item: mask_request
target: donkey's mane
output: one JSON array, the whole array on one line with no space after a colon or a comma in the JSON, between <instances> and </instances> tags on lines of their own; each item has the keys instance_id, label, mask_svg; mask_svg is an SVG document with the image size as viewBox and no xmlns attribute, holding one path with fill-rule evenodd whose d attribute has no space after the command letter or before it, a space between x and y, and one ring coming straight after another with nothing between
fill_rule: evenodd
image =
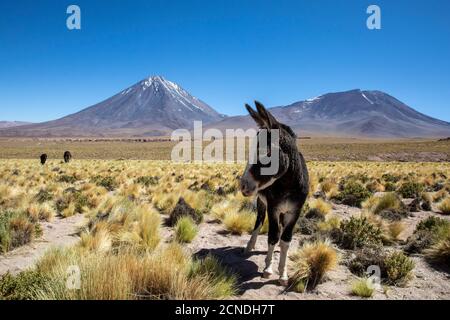
<instances>
[{"instance_id":1,"label":"donkey's mane","mask_svg":"<svg viewBox=\"0 0 450 320\"><path fill-rule=\"evenodd\" d=\"M284 124L281 123L279 124L281 128L285 130L291 137L296 138L297 138L297 137L293 130L288 126Z\"/></svg>"}]
</instances>

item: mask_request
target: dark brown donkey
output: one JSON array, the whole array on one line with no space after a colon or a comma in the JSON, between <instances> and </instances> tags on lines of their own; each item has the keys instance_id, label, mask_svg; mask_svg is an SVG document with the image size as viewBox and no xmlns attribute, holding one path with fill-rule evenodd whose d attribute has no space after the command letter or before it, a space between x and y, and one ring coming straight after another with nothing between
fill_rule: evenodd
<instances>
[{"instance_id":1,"label":"dark brown donkey","mask_svg":"<svg viewBox=\"0 0 450 320\"><path fill-rule=\"evenodd\" d=\"M273 274L272 265L272 259L275 246L280 240L280 257L278 270L281 284L287 286L288 278L286 264L287 256L294 228L307 197L309 188L309 177L305 161L296 144L296 136L290 127L277 121L259 102L255 102L257 111L246 105L248 111L259 127L257 138L264 132L267 137L267 145L263 147L259 141L255 150L254 161L248 163L240 182L241 190L244 196L257 196L257 217L255 227L247 246L246 252L253 250L260 230L265 220L266 210L269 221L268 249L263 276L267 278ZM266 159L275 159L273 155L278 155L278 170L270 174L265 174L263 169L272 165Z\"/></svg>"}]
</instances>

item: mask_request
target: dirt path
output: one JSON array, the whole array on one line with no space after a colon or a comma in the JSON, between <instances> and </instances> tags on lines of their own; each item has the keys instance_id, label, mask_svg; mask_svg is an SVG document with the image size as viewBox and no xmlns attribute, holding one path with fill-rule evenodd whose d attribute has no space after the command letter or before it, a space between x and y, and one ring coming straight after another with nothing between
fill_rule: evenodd
<instances>
[{"instance_id":1,"label":"dirt path","mask_svg":"<svg viewBox=\"0 0 450 320\"><path fill-rule=\"evenodd\" d=\"M56 218L51 222L45 222L41 223L43 234L40 238L36 239L30 244L18 248L4 255L0 255L0 276L8 271L14 274L33 266L36 261L51 247L66 246L74 244L79 240L79 236L77 234L79 228L84 223L85 219L83 215L77 215L67 218Z\"/></svg>"}]
</instances>

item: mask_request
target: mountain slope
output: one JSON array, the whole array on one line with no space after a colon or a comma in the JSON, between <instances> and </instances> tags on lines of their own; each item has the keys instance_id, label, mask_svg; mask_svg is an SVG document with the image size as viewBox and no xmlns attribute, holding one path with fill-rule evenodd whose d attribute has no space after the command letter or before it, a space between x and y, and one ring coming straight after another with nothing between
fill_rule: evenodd
<instances>
[{"instance_id":1,"label":"mountain slope","mask_svg":"<svg viewBox=\"0 0 450 320\"><path fill-rule=\"evenodd\" d=\"M0 135L15 136L112 136L133 136L162 135L169 134L173 129L184 128L191 128L194 120L200 120L207 124L224 118L205 103L191 95L178 85L159 76L155 76L141 81L106 100L76 113L57 120L5 130L0 130Z\"/></svg>"},{"instance_id":2,"label":"mountain slope","mask_svg":"<svg viewBox=\"0 0 450 320\"><path fill-rule=\"evenodd\" d=\"M21 126L29 124L31 124L30 122L16 121L0 121L0 129L4 128L8 128Z\"/></svg>"},{"instance_id":3,"label":"mountain slope","mask_svg":"<svg viewBox=\"0 0 450 320\"><path fill-rule=\"evenodd\" d=\"M159 76L143 80L102 102L76 113L57 120L42 123L0 129L0 136L37 137L122 137L169 135L172 130L180 128L192 128L193 120L202 120L205 128L231 129L256 127L250 116L225 117L200 100L192 96L178 85ZM311 99L269 109L282 122L290 126L301 136L328 136L382 138L443 137L450 136L450 123L430 117L416 111L395 98L380 91L362 91L358 89L344 92L330 93Z\"/></svg>"},{"instance_id":4,"label":"mountain slope","mask_svg":"<svg viewBox=\"0 0 450 320\"><path fill-rule=\"evenodd\" d=\"M325 136L389 138L428 137L440 137L450 135L450 123L430 117L416 111L400 101L389 95L380 91L362 91L358 89L344 92L331 93L307 100L294 103L290 105L270 109L274 116L282 122L290 126L300 135ZM234 128L244 128L255 127L253 122L247 115L237 117L230 117L213 125L219 129Z\"/></svg>"}]
</instances>

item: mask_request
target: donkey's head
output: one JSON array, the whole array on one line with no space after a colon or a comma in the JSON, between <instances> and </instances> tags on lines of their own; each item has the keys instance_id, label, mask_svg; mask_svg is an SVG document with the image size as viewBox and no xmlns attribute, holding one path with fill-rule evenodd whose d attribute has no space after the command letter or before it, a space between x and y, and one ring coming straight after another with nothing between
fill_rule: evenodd
<instances>
[{"instance_id":1,"label":"donkey's head","mask_svg":"<svg viewBox=\"0 0 450 320\"><path fill-rule=\"evenodd\" d=\"M259 128L255 142L255 147L252 148L252 154L240 181L241 192L245 196L251 196L259 191L268 187L283 176L289 168L289 159L291 154L297 150L295 143L295 133L287 126L278 122L272 114L260 103L255 101L257 112L246 103L246 108L251 116L257 124Z\"/></svg>"}]
</instances>

